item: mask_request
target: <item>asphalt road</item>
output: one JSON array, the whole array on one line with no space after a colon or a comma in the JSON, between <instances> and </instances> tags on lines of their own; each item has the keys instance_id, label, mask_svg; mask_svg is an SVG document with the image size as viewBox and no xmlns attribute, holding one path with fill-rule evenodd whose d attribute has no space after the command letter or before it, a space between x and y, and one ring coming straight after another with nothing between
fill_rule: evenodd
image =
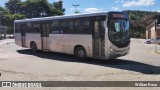
<instances>
[{"instance_id":1,"label":"asphalt road","mask_svg":"<svg viewBox=\"0 0 160 90\"><path fill-rule=\"evenodd\" d=\"M155 45L147 45L143 43L143 40L132 39L131 48L130 54L129 55L112 60L105 60L91 59L89 58L85 61L80 61L74 58L74 56L70 55L62 54L58 53L46 52L39 51L39 53L34 54L28 49L20 47L12 43L5 44L0 46L0 71L1 75L0 77L0 81L7 81L5 80L12 81L26 81L60 81L160 81L160 54L157 54L153 53ZM112 89L117 90L117 87ZM157 88L154 90L158 90ZM157 48L160 49L160 47Z\"/></svg>"}]
</instances>

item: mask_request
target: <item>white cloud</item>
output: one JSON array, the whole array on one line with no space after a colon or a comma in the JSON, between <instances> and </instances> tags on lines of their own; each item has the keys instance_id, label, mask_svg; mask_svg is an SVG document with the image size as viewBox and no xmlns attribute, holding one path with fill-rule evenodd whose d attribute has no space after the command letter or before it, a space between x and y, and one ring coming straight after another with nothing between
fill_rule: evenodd
<instances>
[{"instance_id":1,"label":"white cloud","mask_svg":"<svg viewBox=\"0 0 160 90\"><path fill-rule=\"evenodd\" d=\"M115 3L124 3L126 1L124 0L116 0Z\"/></svg>"},{"instance_id":2,"label":"white cloud","mask_svg":"<svg viewBox=\"0 0 160 90\"><path fill-rule=\"evenodd\" d=\"M84 12L89 13L95 13L104 11L104 9L102 8L88 8L84 9Z\"/></svg>"},{"instance_id":3,"label":"white cloud","mask_svg":"<svg viewBox=\"0 0 160 90\"><path fill-rule=\"evenodd\" d=\"M112 7L111 6L112 10L117 11L121 10L118 8L120 7Z\"/></svg>"},{"instance_id":4,"label":"white cloud","mask_svg":"<svg viewBox=\"0 0 160 90\"><path fill-rule=\"evenodd\" d=\"M62 1L60 0L55 0L55 2Z\"/></svg>"},{"instance_id":5,"label":"white cloud","mask_svg":"<svg viewBox=\"0 0 160 90\"><path fill-rule=\"evenodd\" d=\"M155 0L135 0L131 1L127 1L123 3L123 7L129 7L142 6L147 6L154 5L155 4Z\"/></svg>"}]
</instances>

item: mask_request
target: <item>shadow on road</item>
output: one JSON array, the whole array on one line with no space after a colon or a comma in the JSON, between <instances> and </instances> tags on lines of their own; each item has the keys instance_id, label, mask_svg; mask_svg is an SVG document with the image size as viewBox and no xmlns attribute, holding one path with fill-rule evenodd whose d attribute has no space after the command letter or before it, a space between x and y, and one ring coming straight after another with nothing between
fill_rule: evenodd
<instances>
[{"instance_id":1,"label":"shadow on road","mask_svg":"<svg viewBox=\"0 0 160 90\"><path fill-rule=\"evenodd\" d=\"M89 58L85 61L80 61L73 57L75 56L71 55L63 54L59 53L47 52L40 51L37 53L33 53L29 50L31 49L26 49L24 50L17 50L17 52L22 54L33 55L41 58L54 60L68 62L84 63L90 64L102 66L107 67L115 68L119 69L132 71L139 72L145 74L160 74L160 67L155 66L139 62L128 60L119 59L105 60L93 59Z\"/></svg>"}]
</instances>

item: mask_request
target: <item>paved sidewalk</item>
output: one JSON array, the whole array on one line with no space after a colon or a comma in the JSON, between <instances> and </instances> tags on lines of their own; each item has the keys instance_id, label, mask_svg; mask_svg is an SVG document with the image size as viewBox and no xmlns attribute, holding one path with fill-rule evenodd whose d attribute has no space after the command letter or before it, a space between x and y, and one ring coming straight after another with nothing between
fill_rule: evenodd
<instances>
[{"instance_id":1,"label":"paved sidewalk","mask_svg":"<svg viewBox=\"0 0 160 90\"><path fill-rule=\"evenodd\" d=\"M12 43L16 42L15 41L14 39L3 39L1 40L0 41L0 45Z\"/></svg>"},{"instance_id":2,"label":"paved sidewalk","mask_svg":"<svg viewBox=\"0 0 160 90\"><path fill-rule=\"evenodd\" d=\"M0 41L0 61L2 59L6 59L18 57L25 57L30 55L28 55L20 54L16 52L5 50L2 48L4 44L5 45L10 44L15 42L15 40L13 39L3 39L1 40ZM14 46L10 46L13 47L14 49Z\"/></svg>"}]
</instances>

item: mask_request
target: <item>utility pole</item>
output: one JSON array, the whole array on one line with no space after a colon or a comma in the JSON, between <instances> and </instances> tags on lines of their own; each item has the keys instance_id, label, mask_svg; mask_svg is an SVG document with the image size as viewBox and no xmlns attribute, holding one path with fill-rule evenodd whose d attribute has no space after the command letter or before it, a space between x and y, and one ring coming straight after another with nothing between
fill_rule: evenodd
<instances>
[{"instance_id":1,"label":"utility pole","mask_svg":"<svg viewBox=\"0 0 160 90\"><path fill-rule=\"evenodd\" d=\"M155 41L156 39L155 48L155 53L157 53L157 18L155 21Z\"/></svg>"},{"instance_id":2,"label":"utility pole","mask_svg":"<svg viewBox=\"0 0 160 90\"><path fill-rule=\"evenodd\" d=\"M75 7L75 14L79 13L78 12L76 8L81 5L78 4L73 4L71 5Z\"/></svg>"},{"instance_id":3,"label":"utility pole","mask_svg":"<svg viewBox=\"0 0 160 90\"><path fill-rule=\"evenodd\" d=\"M1 23L1 21L2 11L0 11L0 41L2 37Z\"/></svg>"}]
</instances>

